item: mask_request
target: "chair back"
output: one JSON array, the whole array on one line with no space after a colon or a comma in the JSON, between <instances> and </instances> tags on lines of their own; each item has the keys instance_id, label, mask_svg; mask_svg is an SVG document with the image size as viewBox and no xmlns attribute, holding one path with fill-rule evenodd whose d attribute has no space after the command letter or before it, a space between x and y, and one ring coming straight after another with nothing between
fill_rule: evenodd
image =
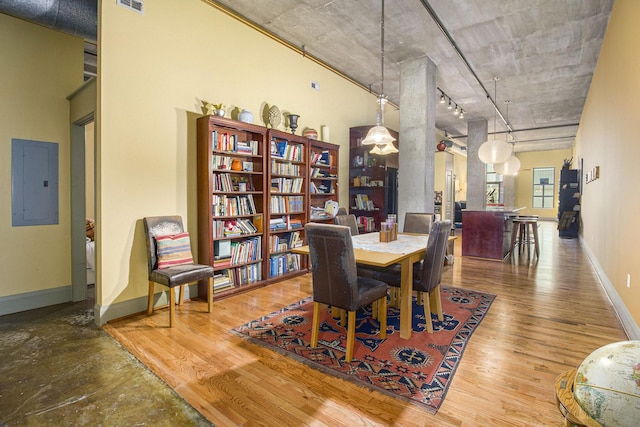
<instances>
[{"instance_id":1,"label":"chair back","mask_svg":"<svg viewBox=\"0 0 640 427\"><path fill-rule=\"evenodd\" d=\"M354 236L359 234L356 217L352 214L348 214L346 215L336 215L334 218L334 223L337 225L341 225L349 227L351 232L351 235Z\"/></svg>"},{"instance_id":2,"label":"chair back","mask_svg":"<svg viewBox=\"0 0 640 427\"><path fill-rule=\"evenodd\" d=\"M305 225L306 238L309 245L313 292L313 301L335 306L352 311L357 309L358 297L358 283L356 263L349 227L329 224L309 223Z\"/></svg>"},{"instance_id":3,"label":"chair back","mask_svg":"<svg viewBox=\"0 0 640 427\"><path fill-rule=\"evenodd\" d=\"M445 258L448 239L451 228L451 221L448 220L444 221L437 221L433 223L429 235L425 256L422 265L421 276L419 281L414 281L414 290L425 292L429 292L441 282L442 272Z\"/></svg>"},{"instance_id":4,"label":"chair back","mask_svg":"<svg viewBox=\"0 0 640 427\"><path fill-rule=\"evenodd\" d=\"M404 232L413 233L429 234L431 229L432 224L434 219L434 214L430 213L411 213L407 212L405 215L403 229Z\"/></svg>"},{"instance_id":5,"label":"chair back","mask_svg":"<svg viewBox=\"0 0 640 427\"><path fill-rule=\"evenodd\" d=\"M148 269L149 275L153 271L157 269L157 257L155 236L172 235L184 232L181 216L157 216L155 217L147 217L143 218L146 240L148 263Z\"/></svg>"},{"instance_id":6,"label":"chair back","mask_svg":"<svg viewBox=\"0 0 640 427\"><path fill-rule=\"evenodd\" d=\"M348 211L343 207L339 207L338 211L337 211L336 215L348 215Z\"/></svg>"}]
</instances>

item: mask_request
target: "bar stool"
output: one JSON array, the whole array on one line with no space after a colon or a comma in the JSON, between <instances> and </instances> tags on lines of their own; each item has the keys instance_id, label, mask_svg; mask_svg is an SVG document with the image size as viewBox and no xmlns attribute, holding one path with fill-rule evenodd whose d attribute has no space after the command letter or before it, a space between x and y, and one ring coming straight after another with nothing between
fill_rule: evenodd
<instances>
[{"instance_id":1,"label":"bar stool","mask_svg":"<svg viewBox=\"0 0 640 427\"><path fill-rule=\"evenodd\" d=\"M533 244L535 249L535 255L539 258L538 221L538 216L532 216L520 216L514 219L513 220L513 227L510 252L511 259L513 260L515 252L518 247L523 251L525 245L527 248L529 258L531 255L531 244Z\"/></svg>"}]
</instances>

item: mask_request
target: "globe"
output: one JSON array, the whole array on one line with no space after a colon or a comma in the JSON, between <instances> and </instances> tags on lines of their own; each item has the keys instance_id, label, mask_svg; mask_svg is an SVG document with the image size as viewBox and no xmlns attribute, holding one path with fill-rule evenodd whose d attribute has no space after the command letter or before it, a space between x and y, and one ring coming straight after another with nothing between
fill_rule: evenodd
<instances>
[{"instance_id":1,"label":"globe","mask_svg":"<svg viewBox=\"0 0 640 427\"><path fill-rule=\"evenodd\" d=\"M573 387L574 399L590 417L605 427L613 427L636 426L640 425L640 340L618 342L606 345L592 352L581 364L578 368Z\"/></svg>"}]
</instances>

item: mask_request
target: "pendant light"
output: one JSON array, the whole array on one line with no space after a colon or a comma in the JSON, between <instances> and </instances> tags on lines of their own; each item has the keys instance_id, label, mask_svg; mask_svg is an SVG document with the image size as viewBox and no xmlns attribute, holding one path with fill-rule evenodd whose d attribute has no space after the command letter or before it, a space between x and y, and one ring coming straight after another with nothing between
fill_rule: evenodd
<instances>
[{"instance_id":1,"label":"pendant light","mask_svg":"<svg viewBox=\"0 0 640 427\"><path fill-rule=\"evenodd\" d=\"M369 130L366 136L361 143L363 145L376 145L371 151L372 154L378 154L383 155L397 153L397 148L392 144L395 139L384 125L384 106L387 102L387 98L384 94L384 0L382 0L381 15L381 92L377 99L378 107L376 125Z\"/></svg>"},{"instance_id":2,"label":"pendant light","mask_svg":"<svg viewBox=\"0 0 640 427\"><path fill-rule=\"evenodd\" d=\"M497 106L494 115L494 126L493 139L490 141L488 140L479 147L478 154L480 160L486 164L492 164L503 163L507 161L511 155L512 151L512 147L507 143L501 140L496 140ZM494 96L497 101L497 76L494 80Z\"/></svg>"},{"instance_id":3,"label":"pendant light","mask_svg":"<svg viewBox=\"0 0 640 427\"><path fill-rule=\"evenodd\" d=\"M515 152L513 152L509 159L506 162L494 164L494 170L498 173L502 175L516 175L519 170L521 166L520 160L515 156ZM505 101L507 112L506 110L507 123L508 121L508 111L510 100ZM508 143L507 139L510 135L510 132L506 134L505 143L509 144Z\"/></svg>"}]
</instances>

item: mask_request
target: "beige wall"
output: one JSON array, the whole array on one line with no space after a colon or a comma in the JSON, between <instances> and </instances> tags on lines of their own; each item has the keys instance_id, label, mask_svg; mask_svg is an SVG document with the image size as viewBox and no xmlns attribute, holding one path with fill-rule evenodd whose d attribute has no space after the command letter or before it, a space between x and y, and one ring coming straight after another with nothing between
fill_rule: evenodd
<instances>
[{"instance_id":1,"label":"beige wall","mask_svg":"<svg viewBox=\"0 0 640 427\"><path fill-rule=\"evenodd\" d=\"M570 149L558 150L535 152L525 152L517 153L517 157L521 162L521 167L515 178L515 208L527 207L523 212L529 215L537 215L541 218L557 219L558 199L558 187L560 179L560 171L562 167L564 159L569 159L573 156ZM532 200L533 196L533 168L550 167L555 168L556 185L554 193L553 203L553 207L548 209L534 209Z\"/></svg>"},{"instance_id":2,"label":"beige wall","mask_svg":"<svg viewBox=\"0 0 640 427\"><path fill-rule=\"evenodd\" d=\"M83 67L83 40L63 34L4 15L0 15L0 56L2 63L0 67L0 81L3 89L0 98L0 240L0 258L5 267L0 282L0 297L71 286L70 213L70 137L68 96L81 86ZM12 227L11 178L11 142L12 138L58 143L59 167L59 225Z\"/></svg>"},{"instance_id":3,"label":"beige wall","mask_svg":"<svg viewBox=\"0 0 640 427\"><path fill-rule=\"evenodd\" d=\"M144 296L147 288L146 258L141 217L153 215L181 214L193 236L197 230L196 194L195 119L203 113L202 100L223 103L232 108L246 108L254 113L255 122L260 123L260 112L266 103L300 115L299 128L329 126L333 142L340 144L340 203L346 206L348 197L348 127L373 123L375 119L375 97L333 73L198 0L180 1L179 9L175 0L162 0L149 3L144 15L134 13L111 2L101 2L99 102L97 147L98 152L97 213L101 268L98 273L102 291L96 304L101 312L111 304ZM397 110L387 108L386 125L397 129ZM311 90L310 80L320 83L320 91ZM103 319L111 317L112 313L98 313Z\"/></svg>"},{"instance_id":4,"label":"beige wall","mask_svg":"<svg viewBox=\"0 0 640 427\"><path fill-rule=\"evenodd\" d=\"M610 285L625 304L636 324L640 324L640 264L638 260L637 243L640 239L640 227L635 227L640 207L640 193L637 186L640 181L638 130L638 117L640 113L640 51L638 51L640 3L634 0L616 0L583 113L577 139L576 154L583 162L585 171L600 166L600 179L583 186L582 200L582 241L597 261L597 266L607 277L606 285ZM630 274L630 288L625 285ZM612 300L617 301L614 293Z\"/></svg>"}]
</instances>

